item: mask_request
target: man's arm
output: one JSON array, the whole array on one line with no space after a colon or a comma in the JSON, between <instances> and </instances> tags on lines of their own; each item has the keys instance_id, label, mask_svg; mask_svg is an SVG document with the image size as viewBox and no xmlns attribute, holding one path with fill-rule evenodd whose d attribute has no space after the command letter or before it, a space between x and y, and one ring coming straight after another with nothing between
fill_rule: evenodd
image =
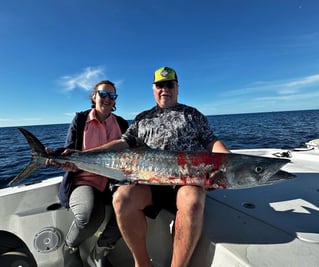
<instances>
[{"instance_id":1,"label":"man's arm","mask_svg":"<svg viewBox=\"0 0 319 267\"><path fill-rule=\"evenodd\" d=\"M209 143L207 147L208 151L215 152L230 153L230 152L223 143L222 141L218 140L217 141Z\"/></svg>"}]
</instances>

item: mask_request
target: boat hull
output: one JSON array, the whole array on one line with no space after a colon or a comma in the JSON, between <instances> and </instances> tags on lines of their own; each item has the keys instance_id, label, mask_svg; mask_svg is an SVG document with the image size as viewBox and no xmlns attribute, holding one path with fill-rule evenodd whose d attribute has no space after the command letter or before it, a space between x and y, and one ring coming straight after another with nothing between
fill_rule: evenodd
<instances>
[{"instance_id":1,"label":"boat hull","mask_svg":"<svg viewBox=\"0 0 319 267\"><path fill-rule=\"evenodd\" d=\"M236 190L230 190L218 189L207 193L204 224L203 232L190 263L190 267L229 266L319 266L319 200L318 196L319 184L319 156L318 151L294 151L290 152L292 163L287 164L282 170L294 173L297 177L289 181L277 184L260 187ZM21 243L26 247L23 251L25 262L28 258L33 258L39 267L58 267L63 266L62 246L64 238L73 219L73 215L71 211L60 206L57 196L59 184L63 177L55 177L30 185L0 189L0 237L3 233L16 237L19 247L12 247L11 252L17 251L21 253ZM172 253L172 237L170 227L174 219L174 215L163 209L155 220L148 219L148 237L147 242L149 253L155 267L169 267ZM108 256L114 266L134 267L131 255L124 242L120 240L113 251ZM284 150L269 149L235 151L238 153L248 153L262 156L287 155ZM21 260L21 254L3 255L3 248L10 243L10 237L7 240L0 238L0 261L8 258ZM80 246L81 255L84 263L90 250L96 240L95 235ZM108 216L99 229L102 230L108 218Z\"/></svg>"}]
</instances>

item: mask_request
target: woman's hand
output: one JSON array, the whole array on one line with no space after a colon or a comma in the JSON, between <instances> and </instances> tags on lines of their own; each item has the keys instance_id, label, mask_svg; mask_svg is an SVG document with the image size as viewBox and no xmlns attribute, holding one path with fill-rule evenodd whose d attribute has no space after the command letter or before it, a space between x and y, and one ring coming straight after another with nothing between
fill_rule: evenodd
<instances>
[{"instance_id":1,"label":"woman's hand","mask_svg":"<svg viewBox=\"0 0 319 267\"><path fill-rule=\"evenodd\" d=\"M46 160L46 166L53 166L62 168L66 171L72 172L76 172L79 171L79 170L75 164L70 162L60 163L51 158ZM61 154L62 156L69 155L77 151L73 149L65 149ZM54 151L51 149L47 147L46 146L45 150L48 155L50 155L54 154Z\"/></svg>"}]
</instances>

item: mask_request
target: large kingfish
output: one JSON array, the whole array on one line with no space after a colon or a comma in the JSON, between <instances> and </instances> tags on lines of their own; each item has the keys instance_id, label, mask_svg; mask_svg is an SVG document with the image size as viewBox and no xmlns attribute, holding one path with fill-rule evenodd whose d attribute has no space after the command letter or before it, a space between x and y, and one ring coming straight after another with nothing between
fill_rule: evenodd
<instances>
[{"instance_id":1,"label":"large kingfish","mask_svg":"<svg viewBox=\"0 0 319 267\"><path fill-rule=\"evenodd\" d=\"M30 162L25 169L12 180L8 185L14 185L23 180L36 170L45 165L47 159L53 159L58 163L70 162L76 165L79 169L111 178L116 180L120 183L132 183L162 185L191 185L202 186L208 189L219 187L226 188L242 188L274 183L292 177L286 173L283 175L272 176L284 165L290 161L288 159L263 157L231 153L213 153L202 151L187 152L185 151L172 151L158 150L147 148L128 149L121 151L115 151L107 150L95 152L77 152L64 156L47 154L43 145L33 134L22 128L18 128L26 138L32 150L32 157Z\"/></svg>"}]
</instances>

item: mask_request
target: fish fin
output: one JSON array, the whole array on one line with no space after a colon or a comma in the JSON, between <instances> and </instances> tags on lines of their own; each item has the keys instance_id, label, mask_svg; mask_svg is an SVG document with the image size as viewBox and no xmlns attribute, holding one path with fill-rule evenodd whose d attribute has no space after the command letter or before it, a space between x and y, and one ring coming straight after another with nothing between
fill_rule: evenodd
<instances>
[{"instance_id":1,"label":"fish fin","mask_svg":"<svg viewBox=\"0 0 319 267\"><path fill-rule=\"evenodd\" d=\"M38 153L47 155L46 151L45 153L45 148L43 144L41 143L37 137L36 137L30 132L23 128L18 128L19 131L23 134L31 148L33 153Z\"/></svg>"},{"instance_id":2,"label":"fish fin","mask_svg":"<svg viewBox=\"0 0 319 267\"><path fill-rule=\"evenodd\" d=\"M20 182L31 175L34 172L38 169L44 166L45 166L45 161L47 157L47 153L46 153L44 145L30 132L23 128L18 128L21 133L23 134L26 139L32 150L32 156L30 161L28 165L12 180L7 185L12 186Z\"/></svg>"},{"instance_id":3,"label":"fish fin","mask_svg":"<svg viewBox=\"0 0 319 267\"><path fill-rule=\"evenodd\" d=\"M107 177L109 177L113 179L118 181L119 182L125 182L127 181L127 177L126 176L122 171L110 168L104 167L104 168L107 172Z\"/></svg>"}]
</instances>

